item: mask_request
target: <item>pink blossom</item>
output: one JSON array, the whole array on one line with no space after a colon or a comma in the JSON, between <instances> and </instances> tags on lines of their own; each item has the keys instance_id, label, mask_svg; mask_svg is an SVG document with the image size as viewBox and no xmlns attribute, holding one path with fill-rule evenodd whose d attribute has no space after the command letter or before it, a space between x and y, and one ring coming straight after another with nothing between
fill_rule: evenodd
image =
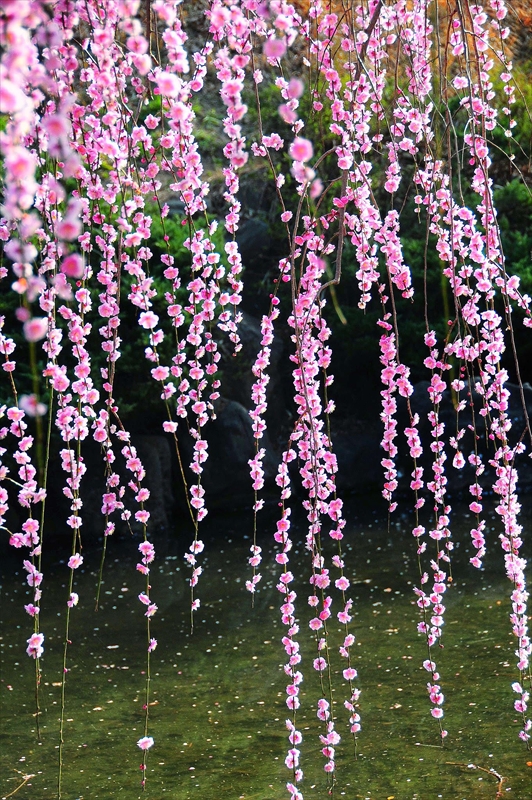
<instances>
[{"instance_id":1,"label":"pink blossom","mask_svg":"<svg viewBox=\"0 0 532 800\"><path fill-rule=\"evenodd\" d=\"M7 114L12 114L23 109L26 102L25 96L22 90L14 83L5 77L0 78L0 113Z\"/></svg>"},{"instance_id":2,"label":"pink blossom","mask_svg":"<svg viewBox=\"0 0 532 800\"><path fill-rule=\"evenodd\" d=\"M279 59L283 57L286 52L287 47L284 39L270 38L265 41L263 48L263 51L266 57L272 59Z\"/></svg>"},{"instance_id":3,"label":"pink blossom","mask_svg":"<svg viewBox=\"0 0 532 800\"><path fill-rule=\"evenodd\" d=\"M25 322L23 326L24 337L30 342L38 342L46 336L48 328L48 318L44 317L33 317Z\"/></svg>"},{"instance_id":4,"label":"pink blossom","mask_svg":"<svg viewBox=\"0 0 532 800\"><path fill-rule=\"evenodd\" d=\"M322 194L324 187L323 182L318 177L312 181L309 192L311 199L315 200Z\"/></svg>"},{"instance_id":5,"label":"pink blossom","mask_svg":"<svg viewBox=\"0 0 532 800\"><path fill-rule=\"evenodd\" d=\"M30 395L21 395L19 398L19 405L26 413L29 417L43 417L47 412L48 408L46 404L39 402L35 393Z\"/></svg>"},{"instance_id":6,"label":"pink blossom","mask_svg":"<svg viewBox=\"0 0 532 800\"><path fill-rule=\"evenodd\" d=\"M83 276L84 270L83 259L78 253L72 253L64 258L60 266L60 271L70 278L78 279Z\"/></svg>"},{"instance_id":7,"label":"pink blossom","mask_svg":"<svg viewBox=\"0 0 532 800\"><path fill-rule=\"evenodd\" d=\"M305 162L309 160L313 157L313 145L309 140L301 137L296 137L290 146L289 151L291 157L298 162Z\"/></svg>"},{"instance_id":8,"label":"pink blossom","mask_svg":"<svg viewBox=\"0 0 532 800\"><path fill-rule=\"evenodd\" d=\"M178 94L181 86L181 82L179 78L176 74L164 71L158 74L156 78L156 82L161 94L170 97L176 97Z\"/></svg>"},{"instance_id":9,"label":"pink blossom","mask_svg":"<svg viewBox=\"0 0 532 800\"><path fill-rule=\"evenodd\" d=\"M158 381L163 381L167 379L169 374L169 368L165 366L159 366L151 370L151 374L154 379Z\"/></svg>"},{"instance_id":10,"label":"pink blossom","mask_svg":"<svg viewBox=\"0 0 532 800\"><path fill-rule=\"evenodd\" d=\"M83 557L78 553L76 553L70 557L68 561L68 567L71 569L77 569L83 562Z\"/></svg>"},{"instance_id":11,"label":"pink blossom","mask_svg":"<svg viewBox=\"0 0 532 800\"><path fill-rule=\"evenodd\" d=\"M36 157L26 149L20 146L16 146L9 149L5 158L5 168L17 181L32 181L36 166Z\"/></svg>"},{"instance_id":12,"label":"pink blossom","mask_svg":"<svg viewBox=\"0 0 532 800\"><path fill-rule=\"evenodd\" d=\"M137 741L137 745L140 749L145 751L151 748L154 744L154 739L151 737L146 736L142 738Z\"/></svg>"},{"instance_id":13,"label":"pink blossom","mask_svg":"<svg viewBox=\"0 0 532 800\"><path fill-rule=\"evenodd\" d=\"M41 633L35 633L27 640L28 646L26 651L29 656L37 659L41 657L44 651L43 645L44 639L44 635Z\"/></svg>"},{"instance_id":14,"label":"pink blossom","mask_svg":"<svg viewBox=\"0 0 532 800\"><path fill-rule=\"evenodd\" d=\"M289 124L293 124L297 119L297 115L295 111L286 104L281 104L278 108L278 112L281 118L285 123Z\"/></svg>"},{"instance_id":15,"label":"pink blossom","mask_svg":"<svg viewBox=\"0 0 532 800\"><path fill-rule=\"evenodd\" d=\"M290 98L297 98L301 97L304 91L304 82L297 78L291 78L288 85L288 94Z\"/></svg>"},{"instance_id":16,"label":"pink blossom","mask_svg":"<svg viewBox=\"0 0 532 800\"><path fill-rule=\"evenodd\" d=\"M155 328L159 321L159 317L151 311L142 312L139 317L139 323L143 328L147 329L151 329Z\"/></svg>"},{"instance_id":17,"label":"pink blossom","mask_svg":"<svg viewBox=\"0 0 532 800\"><path fill-rule=\"evenodd\" d=\"M80 220L70 217L66 217L56 224L56 233L59 238L66 241L75 241L82 232L82 226Z\"/></svg>"}]
</instances>

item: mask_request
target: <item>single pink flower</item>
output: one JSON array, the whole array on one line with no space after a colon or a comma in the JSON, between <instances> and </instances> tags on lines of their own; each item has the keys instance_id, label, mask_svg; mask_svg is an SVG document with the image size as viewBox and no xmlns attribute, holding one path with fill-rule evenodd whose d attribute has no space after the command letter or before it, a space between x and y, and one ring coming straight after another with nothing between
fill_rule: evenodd
<instances>
[{"instance_id":1,"label":"single pink flower","mask_svg":"<svg viewBox=\"0 0 532 800\"><path fill-rule=\"evenodd\" d=\"M296 162L305 162L311 159L313 155L313 145L309 140L301 137L296 137L292 143L289 150L290 155Z\"/></svg>"},{"instance_id":2,"label":"single pink flower","mask_svg":"<svg viewBox=\"0 0 532 800\"><path fill-rule=\"evenodd\" d=\"M56 233L59 239L67 241L73 241L82 233L82 226L80 220L71 217L67 217L56 224Z\"/></svg>"},{"instance_id":3,"label":"single pink flower","mask_svg":"<svg viewBox=\"0 0 532 800\"><path fill-rule=\"evenodd\" d=\"M286 43L284 39L270 38L265 41L263 48L264 55L268 58L275 59L279 59L283 57L286 52Z\"/></svg>"},{"instance_id":4,"label":"single pink flower","mask_svg":"<svg viewBox=\"0 0 532 800\"><path fill-rule=\"evenodd\" d=\"M78 279L83 276L84 269L82 257L76 253L72 253L64 258L60 266L60 271L70 278Z\"/></svg>"},{"instance_id":5,"label":"single pink flower","mask_svg":"<svg viewBox=\"0 0 532 800\"><path fill-rule=\"evenodd\" d=\"M0 81L0 112L6 114L12 114L22 109L26 101L24 93L16 84L4 77Z\"/></svg>"},{"instance_id":6,"label":"single pink flower","mask_svg":"<svg viewBox=\"0 0 532 800\"><path fill-rule=\"evenodd\" d=\"M154 744L154 739L151 737L147 737L147 736L138 740L137 745L140 749L145 751L151 748Z\"/></svg>"},{"instance_id":7,"label":"single pink flower","mask_svg":"<svg viewBox=\"0 0 532 800\"><path fill-rule=\"evenodd\" d=\"M293 78L289 81L288 88L288 94L290 98L297 98L301 97L304 91L304 82L297 78Z\"/></svg>"},{"instance_id":8,"label":"single pink flower","mask_svg":"<svg viewBox=\"0 0 532 800\"><path fill-rule=\"evenodd\" d=\"M44 636L42 633L35 633L27 640L28 646L26 650L27 654L35 659L40 658L44 650L43 646Z\"/></svg>"},{"instance_id":9,"label":"single pink flower","mask_svg":"<svg viewBox=\"0 0 532 800\"><path fill-rule=\"evenodd\" d=\"M147 329L151 329L155 328L159 320L157 315L151 311L142 312L139 317L139 323L143 328Z\"/></svg>"},{"instance_id":10,"label":"single pink flower","mask_svg":"<svg viewBox=\"0 0 532 800\"><path fill-rule=\"evenodd\" d=\"M24 322L23 329L25 339L30 342L36 342L41 340L46 336L48 328L48 317L34 317Z\"/></svg>"},{"instance_id":11,"label":"single pink flower","mask_svg":"<svg viewBox=\"0 0 532 800\"><path fill-rule=\"evenodd\" d=\"M278 112L284 122L288 124L291 124L295 122L297 118L297 113L286 104L281 104L278 108Z\"/></svg>"},{"instance_id":12,"label":"single pink flower","mask_svg":"<svg viewBox=\"0 0 532 800\"><path fill-rule=\"evenodd\" d=\"M36 157L26 149L20 146L16 146L7 151L5 158L5 166L7 173L12 175L14 179L21 181L31 180L34 176L36 165Z\"/></svg>"},{"instance_id":13,"label":"single pink flower","mask_svg":"<svg viewBox=\"0 0 532 800\"><path fill-rule=\"evenodd\" d=\"M157 85L161 94L170 97L176 97L180 90L181 82L176 74L167 72L160 72L156 79Z\"/></svg>"},{"instance_id":14,"label":"single pink flower","mask_svg":"<svg viewBox=\"0 0 532 800\"><path fill-rule=\"evenodd\" d=\"M68 563L68 567L71 569L77 569L83 562L83 556L82 556L78 553L76 553L69 558Z\"/></svg>"},{"instance_id":15,"label":"single pink flower","mask_svg":"<svg viewBox=\"0 0 532 800\"><path fill-rule=\"evenodd\" d=\"M38 402L37 398L35 394L29 395L21 395L19 398L19 407L24 410L29 417L39 417L44 416L47 412L48 407L44 403Z\"/></svg>"},{"instance_id":16,"label":"single pink flower","mask_svg":"<svg viewBox=\"0 0 532 800\"><path fill-rule=\"evenodd\" d=\"M309 193L311 198L315 200L322 194L324 187L323 183L322 183L321 179L317 178L312 181Z\"/></svg>"},{"instance_id":17,"label":"single pink flower","mask_svg":"<svg viewBox=\"0 0 532 800\"><path fill-rule=\"evenodd\" d=\"M343 671L343 676L345 680L352 680L357 677L357 671L353 668L348 668L344 670Z\"/></svg>"}]
</instances>

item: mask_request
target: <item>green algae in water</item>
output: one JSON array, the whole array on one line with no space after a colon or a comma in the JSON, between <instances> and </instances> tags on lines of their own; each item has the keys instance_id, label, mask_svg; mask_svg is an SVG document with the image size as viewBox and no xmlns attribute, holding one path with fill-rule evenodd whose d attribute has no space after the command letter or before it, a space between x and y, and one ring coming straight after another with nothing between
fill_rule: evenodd
<instances>
[{"instance_id":1,"label":"green algae in water","mask_svg":"<svg viewBox=\"0 0 532 800\"><path fill-rule=\"evenodd\" d=\"M147 791L141 792L141 754L135 743L143 734L145 626L137 596L144 586L135 571L136 543L111 541L100 612L92 611L99 553L85 553L85 569L75 574L80 602L73 615L67 687L63 790L64 800L110 800L117 798L232 800L279 800L287 796L285 786L290 774L284 763L287 746L284 658L275 565L264 540L263 579L253 609L244 586L249 542L233 535L233 540L208 543L199 590L202 602L194 632L190 633L185 569L177 552L160 555L150 578L159 611L152 622L159 645L153 655L150 730L156 745L148 752ZM518 739L519 721L513 709L514 641L509 628L509 586L498 563L503 559L495 548L481 575L467 565L468 553L456 554L453 585L446 594L446 626L438 663L445 699L445 725L450 735L440 748L437 725L429 714L423 641L415 629L419 619L412 589L417 577L407 522L393 527L389 534L372 521L350 531L348 563L356 564L352 594L354 601L354 665L360 673L362 727L356 759L348 734L337 749L336 798L477 800L496 797L498 781L489 769L505 777L501 796L522 800L532 797L532 755ZM45 573L41 627L47 633L41 692L42 744L36 741L33 692L33 662L24 654L30 627L22 606L26 601L25 577L16 556L6 554L2 594L2 706L0 790L3 798L16 789L28 773L36 775L14 795L18 800L51 800L57 796L57 747L66 572L64 564L51 565ZM301 630L303 680L298 725L303 734L300 762L306 776L301 786L305 798L328 798L315 705L321 694L318 675L310 666L316 654L307 630L306 583L297 585ZM340 660L334 663L337 730L345 735L348 723L341 704L347 695ZM307 575L305 553L294 553L292 563L302 565L296 574ZM229 528L244 530L248 519L226 519Z\"/></svg>"}]
</instances>

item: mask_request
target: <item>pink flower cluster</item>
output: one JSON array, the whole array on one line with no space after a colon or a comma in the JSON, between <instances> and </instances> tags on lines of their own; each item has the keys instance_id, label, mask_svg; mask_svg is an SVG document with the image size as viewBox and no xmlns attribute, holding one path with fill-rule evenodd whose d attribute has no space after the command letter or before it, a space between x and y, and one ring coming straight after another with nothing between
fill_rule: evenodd
<instances>
[{"instance_id":1,"label":"pink flower cluster","mask_svg":"<svg viewBox=\"0 0 532 800\"><path fill-rule=\"evenodd\" d=\"M167 413L162 429L172 436L180 460L178 436L185 427L192 440L187 498L195 536L184 558L190 568L191 610L200 605L194 593L202 572L200 526L207 513L203 475L208 456L208 426L220 396L221 343L225 334L235 355L239 352L244 267L237 240L243 212L241 182L249 170L269 168L287 238L254 362L250 414L256 450L249 462L256 515L263 505L266 415L275 325L288 287L292 292L286 314L292 345L294 425L276 472L282 510L275 534L287 678L289 795L301 800L300 731L295 727L303 679L293 575L289 568L290 497L298 469L308 523L305 540L310 560L309 626L317 647L312 666L330 685L333 614L342 625L339 652L350 698L344 701L352 734L359 732L357 671L352 665L350 577L341 550L346 523L336 485L337 462L330 437L331 331L324 315L327 288L341 280L344 239L352 246L360 309L379 300L384 495L391 513L396 508L399 398L405 399L409 421L404 431L412 466L409 478L416 514L413 532L421 573L416 595L429 656L425 663L432 717L442 719L444 699L432 649L441 643L452 545L448 453L455 469L471 468L472 566L479 568L486 553L484 506L487 468L492 470L506 571L512 585L510 617L520 678L514 709L522 715L521 739L530 739L526 679L531 651L515 460L526 448L513 434L503 356L519 307L525 327L532 327L531 301L505 263L494 203L489 136L499 123L508 139L513 138L515 97L504 0L468 5L467 25L459 8L448 20L452 73L441 77L465 117L464 155L474 201L466 207L446 160L435 157L433 68L436 38L429 1L354 4L349 17L318 0L303 14L286 0L210 0L205 12L211 39L198 49L189 38L181 0L151 0L149 22L141 19L139 0L3 0L0 27L0 112L7 122L0 135L4 179L0 241L8 264L0 272L20 301L15 316L31 360L34 384L42 377L47 396L19 393L15 340L4 333L5 320L0 318L1 368L13 400L1 408L0 456L12 459L0 465L0 526L8 512L7 482L14 481L21 528L9 534L12 547L29 549L23 564L32 599L25 607L35 626L26 653L38 660L45 639L38 629L43 573L38 505L45 499L30 423L38 427L48 410L62 443L60 452L73 539L67 609L78 605L73 573L81 566L83 444L90 435L101 448L105 479L101 508L104 538L114 533L116 515L143 532L137 569L146 583L138 597L145 609L148 661L157 644L149 629L157 607L151 598L150 571L156 553L147 533L150 517L144 467L121 420L114 386L121 353L121 313L126 302L134 308L149 369ZM411 409L410 371L402 361L397 299L414 299L412 276L402 250L401 194L410 173L416 208L436 249L454 303L448 334L440 345L428 319L425 336L429 410L425 420ZM203 157L196 107L211 68L223 108L220 220L213 219L212 170ZM333 694L316 701L325 771L333 778L339 739ZM311 137L299 103L306 90L313 115L330 109L326 153ZM264 129L260 89L264 82L280 94L274 105L289 134ZM188 267L166 233L172 198L180 205ZM261 578L262 551L254 537L248 560L253 572L245 587L254 594ZM456 403L456 430L446 429L439 409L449 385ZM157 265L150 247L153 218L160 220L166 249ZM287 74L287 54L304 52L305 78ZM257 99L258 131L249 143L248 96ZM140 741L144 786L147 750L154 744L146 729ZM476 441L482 432L493 449L485 464ZM90 351L96 336L104 356L99 374ZM284 186L294 185L298 201L288 209ZM420 518L428 494L433 512L431 523ZM124 482L115 461L122 455L130 478ZM219 253L215 242L219 224L227 238ZM430 438L422 446L420 429L428 421ZM134 513L125 506L128 490L136 503ZM335 550L331 557L323 546L323 536ZM420 466L423 453L431 457L431 466ZM387 101L393 77L394 103Z\"/></svg>"}]
</instances>

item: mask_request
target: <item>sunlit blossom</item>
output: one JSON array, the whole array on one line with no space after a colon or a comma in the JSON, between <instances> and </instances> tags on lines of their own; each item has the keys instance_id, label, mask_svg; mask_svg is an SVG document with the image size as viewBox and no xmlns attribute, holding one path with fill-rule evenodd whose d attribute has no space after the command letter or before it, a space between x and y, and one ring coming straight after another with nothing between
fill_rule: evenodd
<instances>
[{"instance_id":1,"label":"sunlit blossom","mask_svg":"<svg viewBox=\"0 0 532 800\"><path fill-rule=\"evenodd\" d=\"M40 658L44 651L43 643L44 641L44 634L40 633L35 633L27 640L28 646L26 650L27 654L35 659Z\"/></svg>"},{"instance_id":2,"label":"sunlit blossom","mask_svg":"<svg viewBox=\"0 0 532 800\"><path fill-rule=\"evenodd\" d=\"M147 736L143 737L137 741L137 745L141 750L145 751L151 748L154 744L154 738Z\"/></svg>"},{"instance_id":3,"label":"sunlit blossom","mask_svg":"<svg viewBox=\"0 0 532 800\"><path fill-rule=\"evenodd\" d=\"M290 146L289 151L292 158L296 161L301 162L305 162L311 159L313 155L313 145L309 140L301 137L297 137Z\"/></svg>"},{"instance_id":4,"label":"sunlit blossom","mask_svg":"<svg viewBox=\"0 0 532 800\"><path fill-rule=\"evenodd\" d=\"M334 372L351 369L337 354L335 313L343 324L355 309L372 310L365 322L368 338L373 316L380 373L381 489L390 516L396 510L398 493L411 492L413 513L407 542L420 569L412 591L431 716L438 721L444 716L445 663L439 661L453 571L453 481L467 474L470 564L480 570L492 538L486 521L495 514L510 594L510 621L518 680L512 684L521 740L528 743L532 729L525 683L531 652L518 475L531 438L517 427L507 359L518 348L514 330L532 327L531 301L524 278L501 248L506 236L497 215L501 155L509 156L516 183L523 175L521 116L511 59L514 46L505 1L466 5L466 23L443 7L436 26L427 1L353 6L346 18L334 4L215 0L202 5L208 36L191 36L193 16L178 0L116 0L74 0L49 3L5 0L0 39L2 202L0 229L7 311L0 319L0 365L5 377L1 408L0 522L22 562L30 629L37 631L46 582L41 516L53 516L56 490L69 507L64 516L78 550L91 511L84 491L95 486L90 441L99 455L101 530L106 538L121 524L144 539L138 546L135 611L144 624L147 665L158 641L152 637L158 587L153 534L158 535L157 466L136 451L122 400L153 389L162 402L162 443L174 449L193 532L184 549L192 611L199 610L205 548L201 525L209 509L212 476L229 480L221 463L209 461L217 436L214 419L225 411L228 365L234 355L252 348L252 369L236 381L249 417L237 448L249 470L253 514L260 515L271 489L277 492L273 591L278 597L287 738L281 760L291 772L286 788L291 800L302 800L298 718L304 669L317 670L327 696L317 700L318 755L332 787L336 779L337 708L345 708L352 735L361 730L354 654L353 570L343 544L350 539L334 437ZM243 289L255 267L245 259L246 226L255 216L281 220L285 239L254 255L263 261L260 321L245 318L251 302ZM418 285L419 253L408 244L413 213L431 256L431 281L441 289L445 319L430 319L433 299ZM242 582L259 601L264 551L254 539L244 559L250 572ZM425 302L426 309L415 372L404 361L411 348L402 333ZM438 135L433 98L454 136L452 146ZM35 659L42 657L44 634L33 632L25 651ZM286 371L279 360L286 339L292 386L277 381ZM268 421L284 408L271 452ZM296 549L309 556L303 575L290 560ZM353 391L363 402L365 383L355 369ZM139 387L135 359L145 360L146 386ZM146 669L145 727L147 732L151 676ZM65 605L72 610L80 600L70 585ZM84 564L77 551L67 561L72 571ZM291 503L305 512L291 527ZM42 423L49 392L50 431ZM153 746L152 736L136 742L144 752ZM147 779L145 754L141 765L143 789ZM262 530L256 517L249 529Z\"/></svg>"},{"instance_id":5,"label":"sunlit blossom","mask_svg":"<svg viewBox=\"0 0 532 800\"><path fill-rule=\"evenodd\" d=\"M48 319L45 317L33 317L24 322L23 328L24 336L28 342L37 342L43 339L46 335L48 328Z\"/></svg>"}]
</instances>

